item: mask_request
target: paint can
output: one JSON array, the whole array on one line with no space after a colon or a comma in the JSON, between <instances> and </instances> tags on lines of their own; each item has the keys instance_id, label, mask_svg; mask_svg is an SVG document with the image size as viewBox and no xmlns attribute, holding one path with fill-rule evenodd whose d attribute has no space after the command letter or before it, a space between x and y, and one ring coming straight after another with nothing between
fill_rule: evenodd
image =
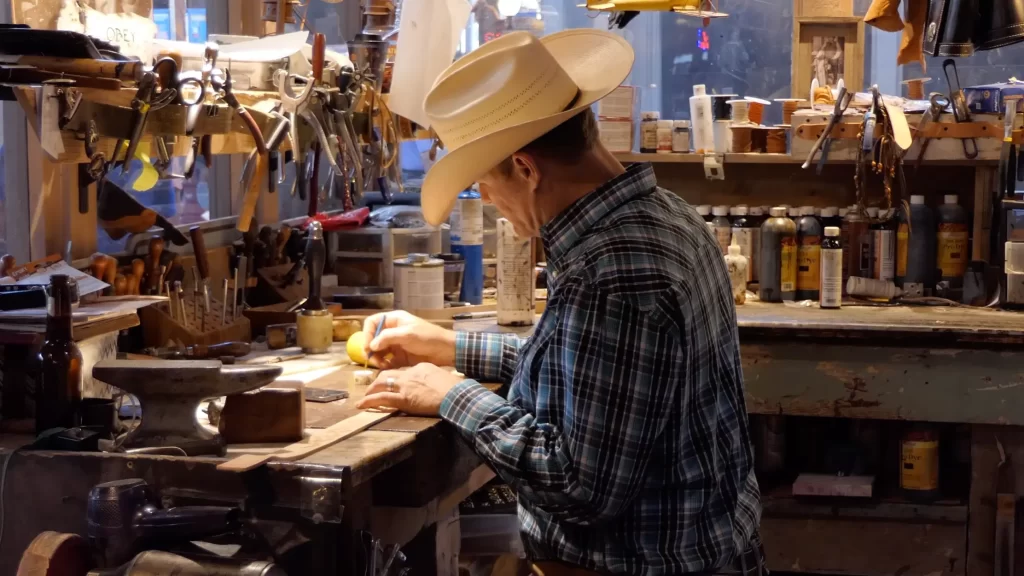
<instances>
[{"instance_id":1,"label":"paint can","mask_svg":"<svg viewBox=\"0 0 1024 576\"><path fill-rule=\"evenodd\" d=\"M451 253L462 255L464 262L459 300L477 305L482 304L484 271L483 266L483 207L480 193L473 191L464 191L458 197L450 218Z\"/></svg>"},{"instance_id":2,"label":"paint can","mask_svg":"<svg viewBox=\"0 0 1024 576\"><path fill-rule=\"evenodd\" d=\"M535 286L534 253L531 238L517 236L513 226L506 218L497 219L497 324L504 326L527 326L534 324L535 308Z\"/></svg>"},{"instance_id":3,"label":"paint can","mask_svg":"<svg viewBox=\"0 0 1024 576\"><path fill-rule=\"evenodd\" d=\"M428 254L414 253L407 257L394 260L394 305L395 309L408 311L430 309L442 309L444 305L444 262L440 259L431 258Z\"/></svg>"}]
</instances>

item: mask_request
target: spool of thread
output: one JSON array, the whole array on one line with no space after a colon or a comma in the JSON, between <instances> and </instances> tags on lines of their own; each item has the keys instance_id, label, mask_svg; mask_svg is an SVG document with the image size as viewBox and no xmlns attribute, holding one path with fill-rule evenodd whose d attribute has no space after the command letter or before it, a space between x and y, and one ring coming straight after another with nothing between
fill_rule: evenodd
<instances>
[{"instance_id":1,"label":"spool of thread","mask_svg":"<svg viewBox=\"0 0 1024 576\"><path fill-rule=\"evenodd\" d=\"M732 142L731 151L735 153L746 153L752 151L752 132L755 130L751 127L745 126L732 126Z\"/></svg>"},{"instance_id":2,"label":"spool of thread","mask_svg":"<svg viewBox=\"0 0 1024 576\"><path fill-rule=\"evenodd\" d=\"M831 88L827 87L818 87L814 89L813 96L813 103L827 105L834 104L835 100Z\"/></svg>"},{"instance_id":3,"label":"spool of thread","mask_svg":"<svg viewBox=\"0 0 1024 576\"><path fill-rule=\"evenodd\" d=\"M751 129L751 142L750 151L752 152L763 153L767 151L767 136L769 129L765 128L757 127Z\"/></svg>"},{"instance_id":4,"label":"spool of thread","mask_svg":"<svg viewBox=\"0 0 1024 576\"><path fill-rule=\"evenodd\" d=\"M730 100L727 102L731 108L732 121L734 125L742 125L750 122L748 114L749 112L749 102L743 98L738 100Z\"/></svg>"},{"instance_id":5,"label":"spool of thread","mask_svg":"<svg viewBox=\"0 0 1024 576\"><path fill-rule=\"evenodd\" d=\"M776 102L781 102L783 107L783 125L792 125L792 117L799 107L801 102L806 102L802 99L777 99Z\"/></svg>"},{"instance_id":6,"label":"spool of thread","mask_svg":"<svg viewBox=\"0 0 1024 576\"><path fill-rule=\"evenodd\" d=\"M783 128L772 128L767 130L766 141L766 152L774 154L785 154L787 151L787 131Z\"/></svg>"},{"instance_id":7,"label":"spool of thread","mask_svg":"<svg viewBox=\"0 0 1024 576\"><path fill-rule=\"evenodd\" d=\"M763 117L765 106L771 105L769 101L752 97L748 97L744 98L748 101L748 118L750 122L756 125L761 125L763 121Z\"/></svg>"},{"instance_id":8,"label":"spool of thread","mask_svg":"<svg viewBox=\"0 0 1024 576\"><path fill-rule=\"evenodd\" d=\"M902 82L907 88L907 98L915 100L922 100L925 98L924 85L933 79L929 77L924 78L919 78L909 79Z\"/></svg>"}]
</instances>

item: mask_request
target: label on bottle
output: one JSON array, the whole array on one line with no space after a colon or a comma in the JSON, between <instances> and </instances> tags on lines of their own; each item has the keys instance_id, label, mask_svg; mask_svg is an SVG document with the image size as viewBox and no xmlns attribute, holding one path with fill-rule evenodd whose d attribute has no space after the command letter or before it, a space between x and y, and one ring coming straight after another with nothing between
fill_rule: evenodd
<instances>
[{"instance_id":1,"label":"label on bottle","mask_svg":"<svg viewBox=\"0 0 1024 576\"><path fill-rule=\"evenodd\" d=\"M731 235L732 231L731 227L725 226L715 226L715 235L722 251L723 255L728 253L728 247L731 241Z\"/></svg>"},{"instance_id":2,"label":"label on bottle","mask_svg":"<svg viewBox=\"0 0 1024 576\"><path fill-rule=\"evenodd\" d=\"M657 127L655 122L643 122L641 125L641 149L646 152L656 152L658 148Z\"/></svg>"},{"instance_id":3,"label":"label on bottle","mask_svg":"<svg viewBox=\"0 0 1024 576\"><path fill-rule=\"evenodd\" d=\"M907 272L907 267L909 244L909 225L906 223L900 223L897 234L896 259L896 276L901 277L905 277Z\"/></svg>"},{"instance_id":4,"label":"label on bottle","mask_svg":"<svg viewBox=\"0 0 1024 576\"><path fill-rule=\"evenodd\" d=\"M875 250L874 259L874 273L873 277L881 280L890 281L894 279L895 270L894 251L894 232L890 230L874 230L874 246Z\"/></svg>"},{"instance_id":5,"label":"label on bottle","mask_svg":"<svg viewBox=\"0 0 1024 576\"><path fill-rule=\"evenodd\" d=\"M753 281L752 271L754 267L754 262L753 255L755 251L753 228L741 228L737 227L732 229L732 237L740 247L741 254L746 257L748 262L747 273L747 282Z\"/></svg>"},{"instance_id":6,"label":"label on bottle","mask_svg":"<svg viewBox=\"0 0 1024 576\"><path fill-rule=\"evenodd\" d=\"M968 260L967 254L968 240L968 234L966 225L961 223L941 223L938 228L937 243L937 261L943 278L956 278L961 277L965 274Z\"/></svg>"},{"instance_id":7,"label":"label on bottle","mask_svg":"<svg viewBox=\"0 0 1024 576\"><path fill-rule=\"evenodd\" d=\"M865 227L859 236L858 242L859 252L858 270L851 271L851 275L855 275L861 277L873 277L875 252L874 237L873 232Z\"/></svg>"},{"instance_id":8,"label":"label on bottle","mask_svg":"<svg viewBox=\"0 0 1024 576\"><path fill-rule=\"evenodd\" d=\"M783 237L780 242L781 246L781 282L780 291L783 293L790 293L796 291L797 271L797 249L795 237Z\"/></svg>"},{"instance_id":9,"label":"label on bottle","mask_svg":"<svg viewBox=\"0 0 1024 576\"><path fill-rule=\"evenodd\" d=\"M820 290L819 303L822 308L837 308L841 306L843 285L842 278L843 255L841 249L821 249L820 254Z\"/></svg>"},{"instance_id":10,"label":"label on bottle","mask_svg":"<svg viewBox=\"0 0 1024 576\"><path fill-rule=\"evenodd\" d=\"M801 236L798 252L797 286L799 290L820 290L821 255L820 236Z\"/></svg>"},{"instance_id":11,"label":"label on bottle","mask_svg":"<svg viewBox=\"0 0 1024 576\"><path fill-rule=\"evenodd\" d=\"M939 473L939 442L934 440L922 441L914 441L908 440L902 442L901 455L901 466L900 487L907 490L929 491L938 489Z\"/></svg>"}]
</instances>

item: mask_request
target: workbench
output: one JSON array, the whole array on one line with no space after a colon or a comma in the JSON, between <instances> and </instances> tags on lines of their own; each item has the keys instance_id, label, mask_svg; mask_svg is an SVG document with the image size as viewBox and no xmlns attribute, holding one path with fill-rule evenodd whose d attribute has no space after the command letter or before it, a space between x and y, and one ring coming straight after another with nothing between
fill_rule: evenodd
<instances>
[{"instance_id":1,"label":"workbench","mask_svg":"<svg viewBox=\"0 0 1024 576\"><path fill-rule=\"evenodd\" d=\"M962 308L914 307L846 307L835 312L789 304L749 303L737 308L748 411L752 414L851 418L884 421L912 420L962 423L971 427L971 476L969 498L921 505L887 498L862 502L811 502L776 493L765 493L762 527L770 568L778 571L919 575L991 575L998 438L1016 468L1016 494L1024 495L1024 416L1024 349L1024 314ZM457 535L447 534L458 503L494 475L456 436L451 428L435 419L394 416L325 450L292 464L275 463L243 474L216 471L218 459L59 453L18 454L9 470L5 494L7 535L0 546L0 576L7 575L31 538L43 528L85 533L85 496L94 484L116 478L143 477L176 502L242 502L266 517L298 522L306 536L314 541L307 574L343 574L353 561L355 534L366 528L385 541L403 543L422 562L436 556L442 574L454 556L444 550ZM456 329L528 335L530 328L499 328L491 318L456 323ZM8 450L28 440L9 436L0 438Z\"/></svg>"}]
</instances>

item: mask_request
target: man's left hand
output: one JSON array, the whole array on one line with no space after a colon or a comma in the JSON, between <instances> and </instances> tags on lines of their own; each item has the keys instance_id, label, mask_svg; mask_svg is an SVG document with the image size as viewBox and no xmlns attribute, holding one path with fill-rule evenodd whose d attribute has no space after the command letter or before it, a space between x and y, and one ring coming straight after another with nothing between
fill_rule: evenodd
<instances>
[{"instance_id":1,"label":"man's left hand","mask_svg":"<svg viewBox=\"0 0 1024 576\"><path fill-rule=\"evenodd\" d=\"M374 408L384 408L397 410L413 415L438 417L442 401L449 390L464 380L464 377L429 363L422 363L404 370L394 370L382 371L375 380L367 389L365 397L357 404L357 408L363 409Z\"/></svg>"}]
</instances>

